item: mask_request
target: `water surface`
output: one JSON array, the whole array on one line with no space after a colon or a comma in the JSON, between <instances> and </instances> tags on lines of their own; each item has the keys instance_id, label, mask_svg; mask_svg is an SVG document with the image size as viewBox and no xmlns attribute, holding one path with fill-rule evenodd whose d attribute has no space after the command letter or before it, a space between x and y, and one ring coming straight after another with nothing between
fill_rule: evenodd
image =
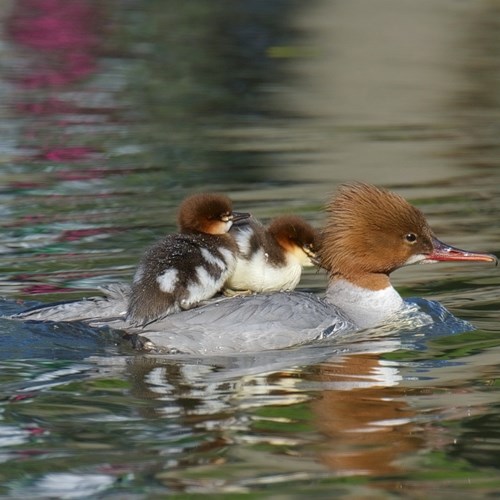
<instances>
[{"instance_id":1,"label":"water surface","mask_svg":"<svg viewBox=\"0 0 500 500\"><path fill-rule=\"evenodd\" d=\"M1 3L0 128L0 287L2 315L17 311L31 304L95 295L103 283L129 280L144 247L175 228L175 209L186 194L214 189L229 194L238 210L247 210L265 221L280 213L296 213L321 226L323 205L339 183L361 179L396 190L425 212L438 237L452 245L500 254L500 200L499 140L500 11L494 2L465 3L448 0L414 3L388 0L311 1L148 1L19 0ZM0 322L0 374L2 397L0 417L0 494L6 497L69 498L160 498L170 494L247 494L297 498L315 494L320 498L445 497L465 498L500 495L499 273L493 266L446 264L402 269L392 279L403 296L438 300L456 316L472 323L476 330L454 334L372 331L357 338L258 355L212 358L150 357L137 354L116 333L77 325ZM327 280L323 274L307 269L299 287L321 294Z\"/></svg>"}]
</instances>

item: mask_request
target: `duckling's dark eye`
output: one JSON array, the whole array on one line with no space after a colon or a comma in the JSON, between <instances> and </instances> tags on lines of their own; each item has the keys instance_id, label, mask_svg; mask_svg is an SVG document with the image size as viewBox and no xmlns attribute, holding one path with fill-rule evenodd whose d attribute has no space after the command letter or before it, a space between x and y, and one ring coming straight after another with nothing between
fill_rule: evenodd
<instances>
[{"instance_id":1,"label":"duckling's dark eye","mask_svg":"<svg viewBox=\"0 0 500 500\"><path fill-rule=\"evenodd\" d=\"M416 242L417 240L417 236L413 233L409 233L405 235L405 239L407 242L412 244Z\"/></svg>"}]
</instances>

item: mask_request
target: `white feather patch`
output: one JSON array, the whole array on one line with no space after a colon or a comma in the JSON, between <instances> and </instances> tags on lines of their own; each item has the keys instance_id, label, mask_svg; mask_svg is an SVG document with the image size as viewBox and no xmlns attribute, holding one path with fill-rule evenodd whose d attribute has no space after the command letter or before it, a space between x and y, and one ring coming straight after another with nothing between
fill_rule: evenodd
<instances>
[{"instance_id":1,"label":"white feather patch","mask_svg":"<svg viewBox=\"0 0 500 500\"><path fill-rule=\"evenodd\" d=\"M251 227L246 227L237 230L232 234L238 246L240 253L247 255L250 253L250 240L253 234L253 231Z\"/></svg>"},{"instance_id":2,"label":"white feather patch","mask_svg":"<svg viewBox=\"0 0 500 500\"><path fill-rule=\"evenodd\" d=\"M401 309L404 303L401 297L392 285L380 290L370 290L356 285L347 280L339 279L330 284L327 290L326 301L331 303L338 307L360 328L371 328L383 324L387 317Z\"/></svg>"},{"instance_id":3,"label":"white feather patch","mask_svg":"<svg viewBox=\"0 0 500 500\"><path fill-rule=\"evenodd\" d=\"M410 265L422 262L422 261L426 260L427 257L425 255L421 254L417 254L410 256L404 264L406 267L406 265Z\"/></svg>"},{"instance_id":4,"label":"white feather patch","mask_svg":"<svg viewBox=\"0 0 500 500\"><path fill-rule=\"evenodd\" d=\"M223 270L226 266L225 262L213 254L207 249L202 247L200 250L203 258L209 263L216 266L220 269Z\"/></svg>"},{"instance_id":5,"label":"white feather patch","mask_svg":"<svg viewBox=\"0 0 500 500\"><path fill-rule=\"evenodd\" d=\"M195 270L198 282L193 282L187 286L188 298L181 301L181 306L186 308L201 301L212 297L222 286L225 280L225 273L218 279L214 278L203 266L197 266Z\"/></svg>"},{"instance_id":6,"label":"white feather patch","mask_svg":"<svg viewBox=\"0 0 500 500\"><path fill-rule=\"evenodd\" d=\"M235 256L233 252L229 249L222 247L217 248L222 255L224 259L227 266L231 265L235 260Z\"/></svg>"},{"instance_id":7,"label":"white feather patch","mask_svg":"<svg viewBox=\"0 0 500 500\"><path fill-rule=\"evenodd\" d=\"M178 274L178 269L168 269L155 279L159 283L160 290L166 293L171 293L175 290L177 282Z\"/></svg>"}]
</instances>

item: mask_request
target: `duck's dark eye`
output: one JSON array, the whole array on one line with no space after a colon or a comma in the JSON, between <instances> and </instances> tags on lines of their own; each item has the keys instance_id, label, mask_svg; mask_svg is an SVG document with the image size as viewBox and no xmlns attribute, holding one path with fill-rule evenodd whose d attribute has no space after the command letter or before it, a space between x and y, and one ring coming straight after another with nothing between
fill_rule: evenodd
<instances>
[{"instance_id":1,"label":"duck's dark eye","mask_svg":"<svg viewBox=\"0 0 500 500\"><path fill-rule=\"evenodd\" d=\"M405 235L405 240L409 243L415 243L417 240L417 236L413 233L409 233Z\"/></svg>"}]
</instances>

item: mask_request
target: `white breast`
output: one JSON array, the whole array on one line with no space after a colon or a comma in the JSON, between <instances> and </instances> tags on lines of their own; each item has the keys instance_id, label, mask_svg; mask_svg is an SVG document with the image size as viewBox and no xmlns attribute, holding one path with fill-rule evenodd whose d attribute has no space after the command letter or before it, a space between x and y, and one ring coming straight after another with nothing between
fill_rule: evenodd
<instances>
[{"instance_id":1,"label":"white breast","mask_svg":"<svg viewBox=\"0 0 500 500\"><path fill-rule=\"evenodd\" d=\"M237 258L236 265L234 271L226 283L227 287L234 290L250 290L256 292L281 291L294 289L300 281L302 268L295 258L287 258L286 264L281 266L276 266L272 265L268 262L267 255L263 250L259 250L248 259L241 257Z\"/></svg>"},{"instance_id":2,"label":"white breast","mask_svg":"<svg viewBox=\"0 0 500 500\"><path fill-rule=\"evenodd\" d=\"M391 286L376 291L370 290L357 286L346 280L339 279L334 281L327 289L326 300L340 309L360 328L369 328L377 326L383 323L390 316L398 311L403 307L404 303L401 297L395 289Z\"/></svg>"},{"instance_id":3,"label":"white breast","mask_svg":"<svg viewBox=\"0 0 500 500\"><path fill-rule=\"evenodd\" d=\"M250 241L254 233L253 227L249 226L244 226L242 227L238 227L238 230L231 233L235 240L239 249L240 254L247 256L250 254Z\"/></svg>"}]
</instances>

